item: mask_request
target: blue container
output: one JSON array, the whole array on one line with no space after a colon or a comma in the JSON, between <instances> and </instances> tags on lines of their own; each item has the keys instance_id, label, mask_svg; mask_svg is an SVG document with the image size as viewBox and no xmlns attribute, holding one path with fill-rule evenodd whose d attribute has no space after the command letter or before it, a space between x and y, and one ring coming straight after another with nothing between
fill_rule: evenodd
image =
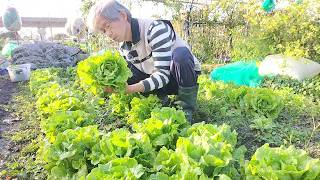
<instances>
[{"instance_id":1,"label":"blue container","mask_svg":"<svg viewBox=\"0 0 320 180\"><path fill-rule=\"evenodd\" d=\"M9 74L8 73L7 69L0 69L0 73L1 77L3 75Z\"/></svg>"}]
</instances>

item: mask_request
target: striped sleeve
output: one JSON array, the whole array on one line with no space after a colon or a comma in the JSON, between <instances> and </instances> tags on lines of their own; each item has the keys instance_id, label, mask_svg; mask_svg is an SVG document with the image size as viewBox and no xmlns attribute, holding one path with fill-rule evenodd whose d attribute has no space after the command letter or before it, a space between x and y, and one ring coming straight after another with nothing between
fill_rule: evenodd
<instances>
[{"instance_id":1,"label":"striped sleeve","mask_svg":"<svg viewBox=\"0 0 320 180\"><path fill-rule=\"evenodd\" d=\"M170 67L172 56L172 52L171 47L173 46L174 38L174 32L169 25L161 21L154 21L150 26L147 33L148 38L148 42L152 50L152 56L154 60L154 64L155 70L150 76L150 77L142 81L146 92L151 91L155 89L159 89L165 86L169 81L170 71Z\"/></svg>"}]
</instances>

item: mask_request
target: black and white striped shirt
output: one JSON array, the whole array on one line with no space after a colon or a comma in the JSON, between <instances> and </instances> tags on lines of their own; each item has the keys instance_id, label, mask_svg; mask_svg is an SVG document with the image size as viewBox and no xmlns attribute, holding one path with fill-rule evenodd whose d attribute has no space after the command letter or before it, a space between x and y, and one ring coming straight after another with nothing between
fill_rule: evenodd
<instances>
[{"instance_id":1,"label":"black and white striped shirt","mask_svg":"<svg viewBox=\"0 0 320 180\"><path fill-rule=\"evenodd\" d=\"M164 87L165 85L169 83L170 72L170 68L172 56L172 47L175 42L175 35L173 30L170 25L160 20L156 20L152 22L147 30L147 39L146 37L147 43L151 48L152 54L152 58L154 62L154 70L149 78L142 80L146 93L147 92ZM132 50L132 46L125 43L120 48L120 50L127 60L130 61L130 57L135 58L137 55L137 51ZM138 35L138 33L132 35L134 36Z\"/></svg>"},{"instance_id":2,"label":"black and white striped shirt","mask_svg":"<svg viewBox=\"0 0 320 180\"><path fill-rule=\"evenodd\" d=\"M170 68L172 56L172 51L171 49L174 43L174 32L170 26L162 21L155 21L151 24L147 34L148 38L148 42L152 50L152 56L154 60L155 72L149 76L151 77L143 80L144 87L146 92L151 91L155 89L159 89L165 86L169 81L170 72Z\"/></svg>"}]
</instances>

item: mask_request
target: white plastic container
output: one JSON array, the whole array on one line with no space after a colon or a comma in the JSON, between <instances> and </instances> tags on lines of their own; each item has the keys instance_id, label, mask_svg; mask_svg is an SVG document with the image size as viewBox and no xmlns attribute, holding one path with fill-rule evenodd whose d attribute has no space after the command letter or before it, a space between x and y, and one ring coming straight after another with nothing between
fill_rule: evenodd
<instances>
[{"instance_id":1,"label":"white plastic container","mask_svg":"<svg viewBox=\"0 0 320 180\"><path fill-rule=\"evenodd\" d=\"M25 81L29 80L31 72L31 64L23 64L19 65L11 65L7 68L9 75L11 81L14 82Z\"/></svg>"}]
</instances>

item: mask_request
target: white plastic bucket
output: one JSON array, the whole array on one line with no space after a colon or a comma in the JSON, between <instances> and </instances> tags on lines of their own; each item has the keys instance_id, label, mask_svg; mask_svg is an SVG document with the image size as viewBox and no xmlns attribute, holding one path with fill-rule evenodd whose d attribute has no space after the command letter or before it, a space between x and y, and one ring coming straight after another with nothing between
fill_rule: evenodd
<instances>
[{"instance_id":1,"label":"white plastic bucket","mask_svg":"<svg viewBox=\"0 0 320 180\"><path fill-rule=\"evenodd\" d=\"M7 68L9 75L11 81L14 82L25 81L29 80L31 72L31 64L23 64L19 65L11 65Z\"/></svg>"}]
</instances>

